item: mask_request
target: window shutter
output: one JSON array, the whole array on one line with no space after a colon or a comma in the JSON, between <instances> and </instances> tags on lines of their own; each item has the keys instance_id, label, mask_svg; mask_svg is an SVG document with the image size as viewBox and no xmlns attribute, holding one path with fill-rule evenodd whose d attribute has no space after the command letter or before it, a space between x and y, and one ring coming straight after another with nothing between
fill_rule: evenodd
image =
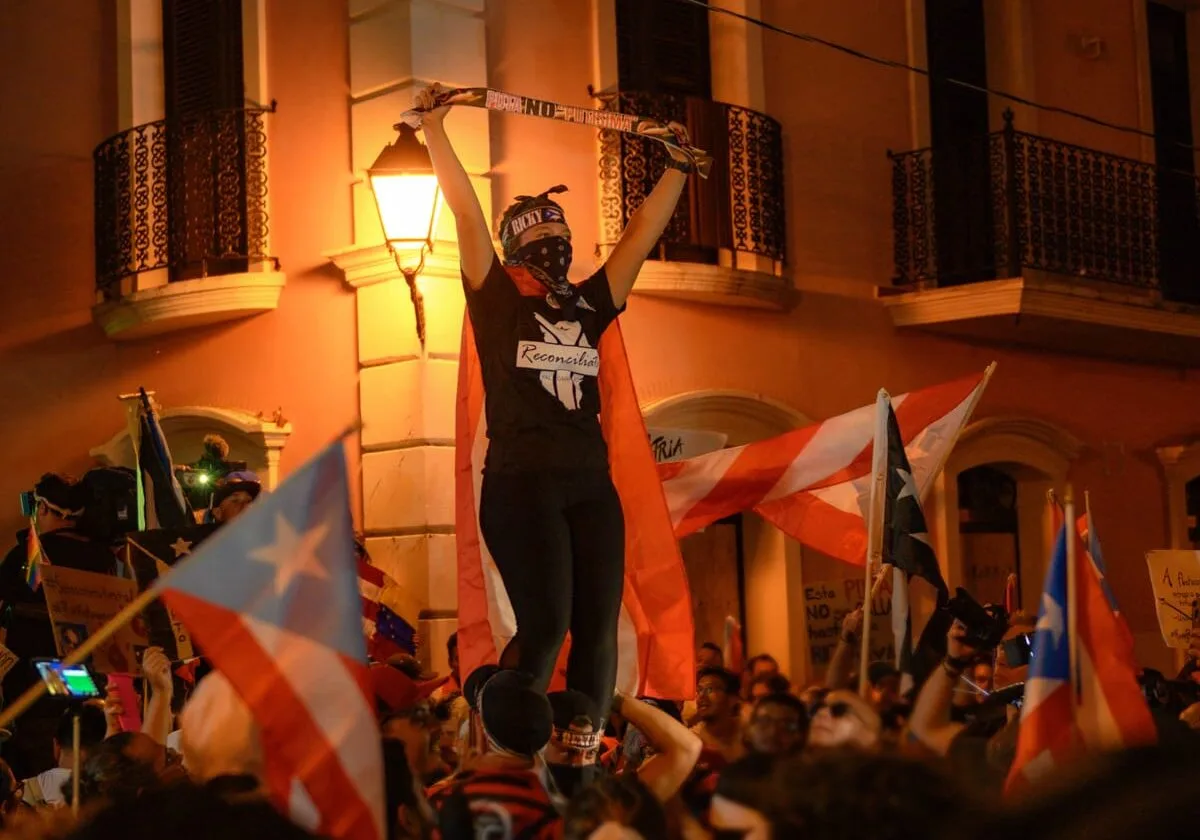
<instances>
[{"instance_id":1,"label":"window shutter","mask_svg":"<svg viewBox=\"0 0 1200 840\"><path fill-rule=\"evenodd\" d=\"M708 13L705 9L668 0L617 0L616 7L618 66L618 83L621 90L711 98L711 66L709 40Z\"/></svg>"},{"instance_id":2,"label":"window shutter","mask_svg":"<svg viewBox=\"0 0 1200 840\"><path fill-rule=\"evenodd\" d=\"M241 0L162 0L165 97L165 106L168 122L208 111L242 107L244 100Z\"/></svg>"},{"instance_id":3,"label":"window shutter","mask_svg":"<svg viewBox=\"0 0 1200 840\"><path fill-rule=\"evenodd\" d=\"M247 117L245 113L241 0L162 0L165 103L167 130L168 243L171 281L248 270Z\"/></svg>"}]
</instances>

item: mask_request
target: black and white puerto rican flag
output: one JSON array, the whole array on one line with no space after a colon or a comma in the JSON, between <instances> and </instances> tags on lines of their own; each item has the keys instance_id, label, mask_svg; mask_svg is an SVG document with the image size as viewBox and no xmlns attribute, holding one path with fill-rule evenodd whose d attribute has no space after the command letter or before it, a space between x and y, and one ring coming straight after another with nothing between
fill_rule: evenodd
<instances>
[{"instance_id":1,"label":"black and white puerto rican flag","mask_svg":"<svg viewBox=\"0 0 1200 840\"><path fill-rule=\"evenodd\" d=\"M913 585L918 580L934 589L939 607L948 600L948 590L931 543L917 485L912 473L895 413L889 402L888 410L887 461L887 482L884 520L883 563L893 565L892 625L896 644L897 668L902 674L901 690L906 691L914 687L914 679L919 677L914 666L913 632L911 609Z\"/></svg>"}]
</instances>

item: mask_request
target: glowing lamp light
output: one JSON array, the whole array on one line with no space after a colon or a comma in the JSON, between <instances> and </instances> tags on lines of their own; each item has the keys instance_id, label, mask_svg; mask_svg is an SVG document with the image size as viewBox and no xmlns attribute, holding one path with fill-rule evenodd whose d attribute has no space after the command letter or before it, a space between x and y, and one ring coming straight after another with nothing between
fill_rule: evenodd
<instances>
[{"instance_id":1,"label":"glowing lamp light","mask_svg":"<svg viewBox=\"0 0 1200 840\"><path fill-rule=\"evenodd\" d=\"M415 279L423 267L426 250L431 251L440 209L440 192L427 148L417 139L414 128L402 123L397 126L399 135L393 143L385 147L367 173L387 244L408 284L416 316L418 336L423 347L425 339L425 326L423 298Z\"/></svg>"}]
</instances>

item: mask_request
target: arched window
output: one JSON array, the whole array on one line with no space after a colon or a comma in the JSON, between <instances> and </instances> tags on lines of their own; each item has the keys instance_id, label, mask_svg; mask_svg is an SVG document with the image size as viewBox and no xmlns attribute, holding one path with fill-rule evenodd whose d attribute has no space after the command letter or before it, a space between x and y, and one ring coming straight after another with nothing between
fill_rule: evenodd
<instances>
[{"instance_id":1,"label":"arched window","mask_svg":"<svg viewBox=\"0 0 1200 840\"><path fill-rule=\"evenodd\" d=\"M279 467L281 452L292 430L291 425L285 421L279 422L240 410L209 407L164 408L157 413L175 465L189 464L197 460L203 452L203 438L209 434L220 434L230 446L230 460L246 461L248 469L257 473L266 490L274 489L279 481ZM128 430L123 428L105 443L90 450L89 454L104 466L134 466L135 460Z\"/></svg>"},{"instance_id":2,"label":"arched window","mask_svg":"<svg viewBox=\"0 0 1200 840\"><path fill-rule=\"evenodd\" d=\"M1047 421L1021 417L998 417L979 420L964 429L925 505L945 577L950 587L964 586L984 600L1000 600L1006 575L990 567L1008 564L1019 574L1021 605L1026 609L1035 608L1053 538L1047 492L1064 488L1071 464L1083 449L1082 443L1068 432Z\"/></svg>"}]
</instances>

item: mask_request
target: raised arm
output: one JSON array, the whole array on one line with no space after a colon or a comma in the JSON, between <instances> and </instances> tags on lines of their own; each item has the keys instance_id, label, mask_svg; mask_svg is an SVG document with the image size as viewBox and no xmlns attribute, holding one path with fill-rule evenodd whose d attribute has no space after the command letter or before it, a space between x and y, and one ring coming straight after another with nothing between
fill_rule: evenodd
<instances>
[{"instance_id":1,"label":"raised arm","mask_svg":"<svg viewBox=\"0 0 1200 840\"><path fill-rule=\"evenodd\" d=\"M145 691L150 691L142 732L165 747L172 727L172 710L173 688L172 674L170 662L160 647L148 648L143 657L142 667L145 678Z\"/></svg>"},{"instance_id":2,"label":"raised arm","mask_svg":"<svg viewBox=\"0 0 1200 840\"><path fill-rule=\"evenodd\" d=\"M416 107L427 110L422 119L422 128L433 167L446 204L455 218L461 265L468 284L476 290L481 287L495 257L489 226L469 178L455 152L445 131L443 120L450 107L431 108L441 90L437 84L420 91L415 100Z\"/></svg>"},{"instance_id":3,"label":"raised arm","mask_svg":"<svg viewBox=\"0 0 1200 840\"><path fill-rule=\"evenodd\" d=\"M919 693L909 720L910 733L937 755L946 756L955 738L964 731L966 726L951 719L952 696L963 670L976 651L964 645L965 628L960 621L955 621L948 635L948 655L941 665L927 678Z\"/></svg>"},{"instance_id":4,"label":"raised arm","mask_svg":"<svg viewBox=\"0 0 1200 840\"><path fill-rule=\"evenodd\" d=\"M843 689L850 688L853 682L852 667L858 650L857 641L863 622L863 608L859 607L846 614L841 625L838 642L832 655L826 674L825 687L831 689Z\"/></svg>"},{"instance_id":5,"label":"raised arm","mask_svg":"<svg viewBox=\"0 0 1200 840\"><path fill-rule=\"evenodd\" d=\"M618 694L614 699L613 708L644 735L648 743L657 750L657 754L646 760L637 770L638 777L654 794L659 801L665 803L677 793L692 771L703 749L700 739L683 725L661 710L636 699Z\"/></svg>"},{"instance_id":6,"label":"raised arm","mask_svg":"<svg viewBox=\"0 0 1200 840\"><path fill-rule=\"evenodd\" d=\"M630 219L607 261L605 268L614 304L619 308L624 305L645 260L670 221L687 179L686 173L678 169L668 168L649 195ZM672 147L667 147L672 159L690 169L692 163L686 154ZM678 133L684 133L681 126L671 124Z\"/></svg>"}]
</instances>

